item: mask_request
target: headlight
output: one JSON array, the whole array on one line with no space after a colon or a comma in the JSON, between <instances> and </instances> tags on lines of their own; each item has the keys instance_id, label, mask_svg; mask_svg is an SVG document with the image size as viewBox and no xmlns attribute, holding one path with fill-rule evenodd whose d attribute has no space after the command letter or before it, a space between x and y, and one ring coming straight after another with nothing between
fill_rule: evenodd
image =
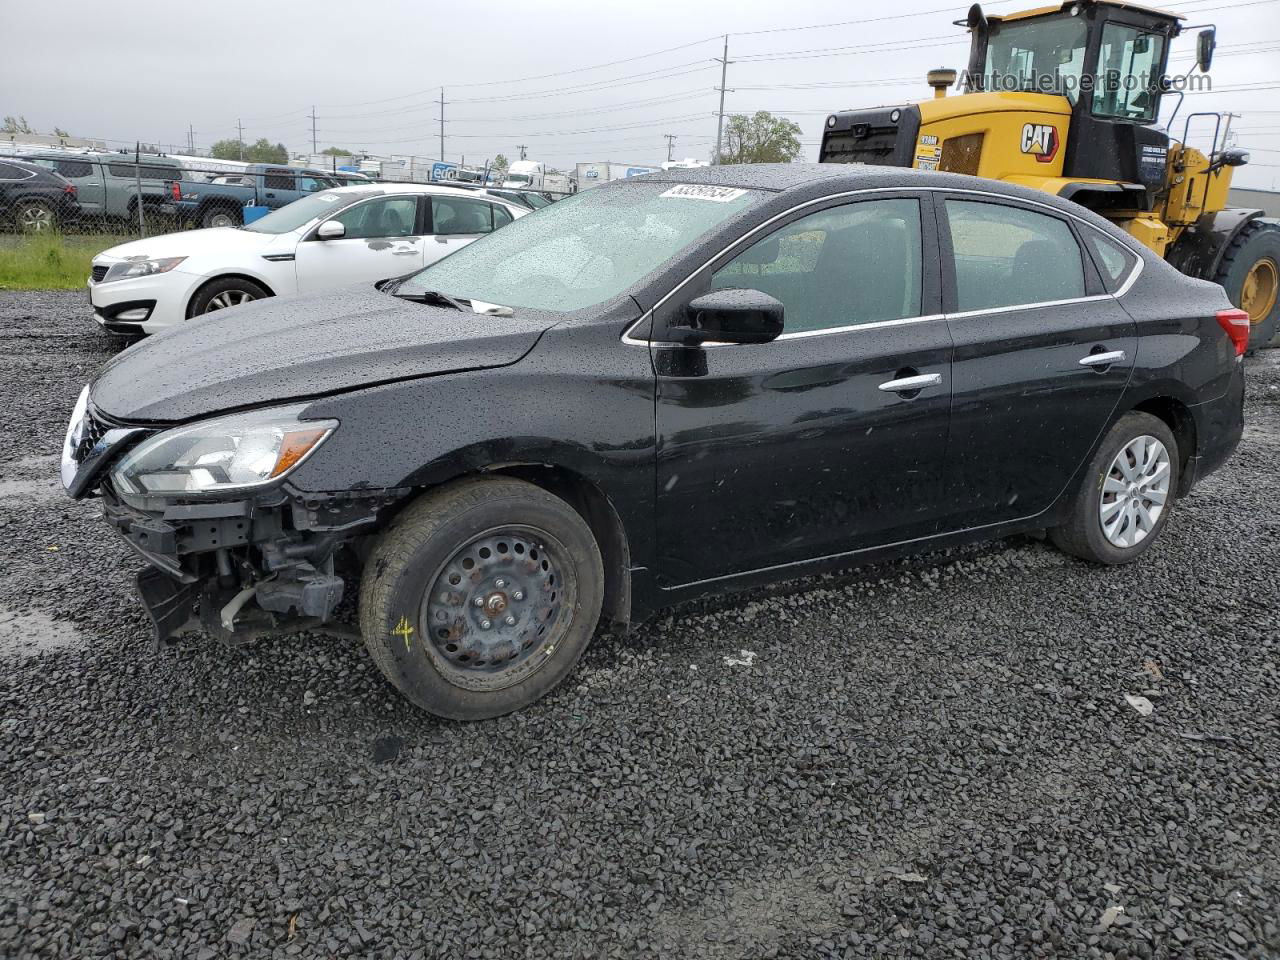
<instances>
[{"instance_id":1,"label":"headlight","mask_svg":"<svg viewBox=\"0 0 1280 960\"><path fill-rule=\"evenodd\" d=\"M277 481L309 456L338 426L337 420L298 420L306 404L227 416L164 432L141 444L126 456L112 472L113 485L120 493L145 495L202 494L254 487Z\"/></svg>"},{"instance_id":2,"label":"headlight","mask_svg":"<svg viewBox=\"0 0 1280 960\"><path fill-rule=\"evenodd\" d=\"M108 282L117 280L128 279L164 273L173 269L185 261L186 257L172 257L118 262L111 266L101 282Z\"/></svg>"},{"instance_id":3,"label":"headlight","mask_svg":"<svg viewBox=\"0 0 1280 960\"><path fill-rule=\"evenodd\" d=\"M82 390L73 408L65 437L60 470L61 479L64 487L69 489L77 471L75 455L84 439L87 409L90 387L86 384Z\"/></svg>"}]
</instances>

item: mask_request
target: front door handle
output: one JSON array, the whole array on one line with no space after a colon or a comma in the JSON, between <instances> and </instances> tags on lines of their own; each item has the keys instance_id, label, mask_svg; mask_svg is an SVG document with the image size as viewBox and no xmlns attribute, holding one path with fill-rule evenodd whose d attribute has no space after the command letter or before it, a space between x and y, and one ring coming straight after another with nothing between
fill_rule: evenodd
<instances>
[{"instance_id":1,"label":"front door handle","mask_svg":"<svg viewBox=\"0 0 1280 960\"><path fill-rule=\"evenodd\" d=\"M937 373L917 375L895 379L881 383L878 387L879 391L888 392L904 393L918 391L924 388L941 385L942 376Z\"/></svg>"},{"instance_id":2,"label":"front door handle","mask_svg":"<svg viewBox=\"0 0 1280 960\"><path fill-rule=\"evenodd\" d=\"M1079 364L1084 366L1093 367L1097 367L1108 366L1115 363L1126 361L1126 353L1123 349L1105 352L1092 353L1080 359Z\"/></svg>"}]
</instances>

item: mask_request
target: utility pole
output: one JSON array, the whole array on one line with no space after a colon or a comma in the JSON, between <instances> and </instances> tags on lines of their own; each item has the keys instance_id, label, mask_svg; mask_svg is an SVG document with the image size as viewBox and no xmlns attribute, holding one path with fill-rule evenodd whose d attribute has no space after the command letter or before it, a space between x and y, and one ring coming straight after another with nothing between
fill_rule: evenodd
<instances>
[{"instance_id":1,"label":"utility pole","mask_svg":"<svg viewBox=\"0 0 1280 960\"><path fill-rule=\"evenodd\" d=\"M519 159L522 161L526 159L526 145L518 145L518 149L520 154Z\"/></svg>"},{"instance_id":2,"label":"utility pole","mask_svg":"<svg viewBox=\"0 0 1280 960\"><path fill-rule=\"evenodd\" d=\"M718 116L716 146L716 154L713 162L718 165L721 161L722 138L724 114L724 101L726 89L727 67L730 62L728 58L728 37L727 33L724 37L724 48L722 58L712 58L721 62L722 68L721 82L718 89L720 94Z\"/></svg>"},{"instance_id":3,"label":"utility pole","mask_svg":"<svg viewBox=\"0 0 1280 960\"><path fill-rule=\"evenodd\" d=\"M444 113L446 102L444 98L444 88L441 86L439 103L440 111L440 116L439 120L440 124L440 154L439 158L441 162L445 162L445 134L444 130L445 118L445 113Z\"/></svg>"},{"instance_id":4,"label":"utility pole","mask_svg":"<svg viewBox=\"0 0 1280 960\"><path fill-rule=\"evenodd\" d=\"M194 126L189 124L188 137L188 155L194 155L195 149L195 142L194 138L195 134L193 127Z\"/></svg>"},{"instance_id":5,"label":"utility pole","mask_svg":"<svg viewBox=\"0 0 1280 960\"><path fill-rule=\"evenodd\" d=\"M310 116L312 129L313 154L317 153L316 119L315 107L313 104Z\"/></svg>"},{"instance_id":6,"label":"utility pole","mask_svg":"<svg viewBox=\"0 0 1280 960\"><path fill-rule=\"evenodd\" d=\"M667 148L667 161L672 162L672 156L673 144L677 137L676 135L668 134L662 135L667 139L668 143Z\"/></svg>"},{"instance_id":7,"label":"utility pole","mask_svg":"<svg viewBox=\"0 0 1280 960\"><path fill-rule=\"evenodd\" d=\"M238 117L237 124L239 161L244 161L244 153L243 130L242 123Z\"/></svg>"}]
</instances>

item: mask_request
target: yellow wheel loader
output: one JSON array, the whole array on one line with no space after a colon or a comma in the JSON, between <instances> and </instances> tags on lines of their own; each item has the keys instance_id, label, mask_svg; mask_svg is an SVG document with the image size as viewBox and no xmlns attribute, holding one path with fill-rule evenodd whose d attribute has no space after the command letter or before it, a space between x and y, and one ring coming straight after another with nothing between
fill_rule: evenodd
<instances>
[{"instance_id":1,"label":"yellow wheel loader","mask_svg":"<svg viewBox=\"0 0 1280 960\"><path fill-rule=\"evenodd\" d=\"M1280 314L1280 222L1262 219L1262 211L1226 206L1233 168L1248 162L1248 153L1225 146L1229 118L1219 114L1187 113L1179 141L1169 134L1188 85L1204 86L1215 46L1215 28L1208 26L1196 35L1195 64L1183 77L1166 74L1172 41L1187 29L1178 14L1111 0L1068 0L1059 4L1005 15L986 15L977 3L957 25L969 27L971 51L962 95L947 97L945 91L957 81L955 70L932 70L927 78L935 98L912 104L839 112L827 117L819 161L882 164L961 173L1021 184L1070 199L1109 219L1186 274L1221 283L1233 303L1250 314L1252 349L1274 338ZM1207 152L1187 144L1192 119L1213 132ZM1156 124L1164 97L1178 97L1164 126Z\"/></svg>"}]
</instances>

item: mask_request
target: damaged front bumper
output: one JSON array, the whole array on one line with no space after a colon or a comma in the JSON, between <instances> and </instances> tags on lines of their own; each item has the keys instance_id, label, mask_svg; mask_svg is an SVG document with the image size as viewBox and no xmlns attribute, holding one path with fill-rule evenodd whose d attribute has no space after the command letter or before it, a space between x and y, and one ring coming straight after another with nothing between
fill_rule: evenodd
<instances>
[{"instance_id":1,"label":"damaged front bumper","mask_svg":"<svg viewBox=\"0 0 1280 960\"><path fill-rule=\"evenodd\" d=\"M382 515L409 492L405 490L371 490L328 494L304 493L285 486L240 499L182 502L150 497L129 503L105 484L100 491L106 519L149 564L137 577L137 591L154 625L156 647L194 629L201 629L226 642L242 643L267 633L311 628L328 622L344 596L345 583L336 559L342 546L350 546L377 526Z\"/></svg>"}]
</instances>

